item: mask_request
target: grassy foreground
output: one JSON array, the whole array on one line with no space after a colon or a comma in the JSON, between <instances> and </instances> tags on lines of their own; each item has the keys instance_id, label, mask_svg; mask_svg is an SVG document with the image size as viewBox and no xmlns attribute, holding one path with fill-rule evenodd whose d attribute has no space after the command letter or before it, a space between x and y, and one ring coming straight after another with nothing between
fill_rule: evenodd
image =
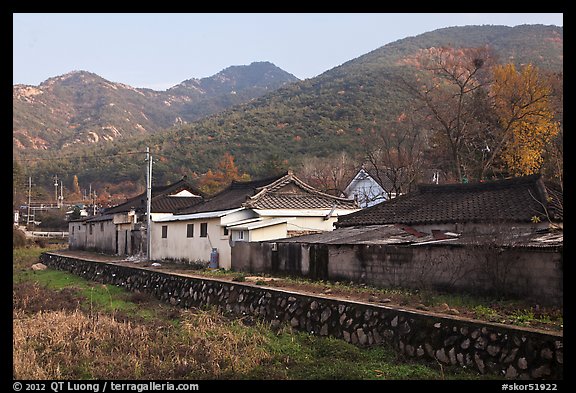
<instances>
[{"instance_id":1,"label":"grassy foreground","mask_svg":"<svg viewBox=\"0 0 576 393\"><path fill-rule=\"evenodd\" d=\"M144 294L127 292L122 288L91 282L64 272L50 270L35 271L30 268L44 249L36 248L14 249L13 267L13 378L18 379L141 379L147 380L199 379L263 379L267 380L314 379L396 380L411 379L489 379L467 370L446 368L434 363L418 363L399 357L392 348L383 346L370 349L362 349L337 339L319 337L291 330L288 326L273 331L268 324L247 319L228 319L213 310L184 309L171 306Z\"/></svg>"}]
</instances>

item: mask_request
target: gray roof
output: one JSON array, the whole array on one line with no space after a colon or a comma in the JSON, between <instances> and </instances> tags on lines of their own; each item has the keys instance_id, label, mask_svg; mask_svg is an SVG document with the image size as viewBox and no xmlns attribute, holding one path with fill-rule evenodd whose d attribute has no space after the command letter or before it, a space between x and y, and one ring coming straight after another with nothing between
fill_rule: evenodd
<instances>
[{"instance_id":1,"label":"gray roof","mask_svg":"<svg viewBox=\"0 0 576 393\"><path fill-rule=\"evenodd\" d=\"M181 209L192 206L199 203L203 200L203 194L189 183L184 178L174 183L163 186L153 186L151 190L152 197L151 200L151 213L173 213ZM125 202L109 208L105 209L104 214L123 213L134 209L139 213L146 213L146 192L145 192L129 199ZM176 197L172 195L184 190L188 191L197 196L189 197Z\"/></svg>"},{"instance_id":2,"label":"gray roof","mask_svg":"<svg viewBox=\"0 0 576 393\"><path fill-rule=\"evenodd\" d=\"M507 232L495 234L478 234L474 233L464 234L455 234L448 232L435 231L431 234L420 232L409 226L388 224L386 225L375 225L356 227L346 227L337 229L333 231L275 240L273 242L282 243L319 244L336 245L395 245L418 246L423 245L438 246L445 245L458 246L501 247L505 248L512 247L540 249L563 249L563 230L544 230L528 233L521 233Z\"/></svg>"}]
</instances>

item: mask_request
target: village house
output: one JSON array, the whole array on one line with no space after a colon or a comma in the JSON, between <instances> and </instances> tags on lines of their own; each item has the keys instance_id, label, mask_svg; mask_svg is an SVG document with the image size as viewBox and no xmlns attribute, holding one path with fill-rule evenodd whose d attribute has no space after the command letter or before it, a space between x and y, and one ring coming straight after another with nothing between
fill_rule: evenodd
<instances>
[{"instance_id":1,"label":"village house","mask_svg":"<svg viewBox=\"0 0 576 393\"><path fill-rule=\"evenodd\" d=\"M425 288L483 294L533 298L544 304L562 304L563 292L563 237L562 230L563 212L561 191L544 182L540 174L516 178L465 184L421 185L414 191L340 218L333 232L243 245L232 250L233 269L252 273L289 274L327 280L347 280L388 287Z\"/></svg>"},{"instance_id":2,"label":"village house","mask_svg":"<svg viewBox=\"0 0 576 393\"><path fill-rule=\"evenodd\" d=\"M379 177L374 170L366 169L364 164L360 169L348 183L341 196L352 200L356 200L360 208L365 208L370 207L387 200L394 198L400 194L395 191L398 188L406 188L407 179L403 179L402 184L395 187L394 181L385 173L381 173ZM445 176L438 170L425 170L423 176L426 180L433 184L438 184L441 178L445 181Z\"/></svg>"},{"instance_id":3,"label":"village house","mask_svg":"<svg viewBox=\"0 0 576 393\"><path fill-rule=\"evenodd\" d=\"M389 179L385 178L387 184L382 184L378 181L376 176L371 176L363 166L349 182L341 196L352 200L356 200L360 208L367 208L392 198L397 195L385 191L392 189Z\"/></svg>"},{"instance_id":4,"label":"village house","mask_svg":"<svg viewBox=\"0 0 576 393\"><path fill-rule=\"evenodd\" d=\"M181 210L174 214L154 219L152 227L152 258L158 260L167 259L190 262L210 262L210 266L228 269L232 267L231 250L237 243L259 241L284 238L299 235L333 230L335 221L340 217L358 210L356 202L323 193L304 183L290 171L286 173L272 178L249 181L234 181L226 189L196 205Z\"/></svg>"},{"instance_id":5,"label":"village house","mask_svg":"<svg viewBox=\"0 0 576 393\"><path fill-rule=\"evenodd\" d=\"M91 250L109 254L124 255L137 255L146 253L146 193L144 192L132 198L121 204L106 209L100 214L69 221L69 249ZM182 208L191 206L203 200L203 195L193 187L184 178L179 181L165 186L152 186L151 211L152 220L171 214Z\"/></svg>"}]
</instances>

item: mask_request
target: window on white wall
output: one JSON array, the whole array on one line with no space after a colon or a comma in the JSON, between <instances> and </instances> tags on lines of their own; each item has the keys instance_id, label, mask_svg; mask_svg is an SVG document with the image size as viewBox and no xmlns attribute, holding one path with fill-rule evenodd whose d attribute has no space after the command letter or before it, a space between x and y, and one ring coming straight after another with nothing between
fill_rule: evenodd
<instances>
[{"instance_id":1,"label":"window on white wall","mask_svg":"<svg viewBox=\"0 0 576 393\"><path fill-rule=\"evenodd\" d=\"M194 237L194 225L193 223L191 224L187 224L187 237L190 238Z\"/></svg>"},{"instance_id":2,"label":"window on white wall","mask_svg":"<svg viewBox=\"0 0 576 393\"><path fill-rule=\"evenodd\" d=\"M207 229L207 223L201 223L200 226L200 237L207 237L208 232Z\"/></svg>"},{"instance_id":3,"label":"window on white wall","mask_svg":"<svg viewBox=\"0 0 576 393\"><path fill-rule=\"evenodd\" d=\"M167 225L163 225L162 228L162 238L167 238L168 228L168 226Z\"/></svg>"}]
</instances>

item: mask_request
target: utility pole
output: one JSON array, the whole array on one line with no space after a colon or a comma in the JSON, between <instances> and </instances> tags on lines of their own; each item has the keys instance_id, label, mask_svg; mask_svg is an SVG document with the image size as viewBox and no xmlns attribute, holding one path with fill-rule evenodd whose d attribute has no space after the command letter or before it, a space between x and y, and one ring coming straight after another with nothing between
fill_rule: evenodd
<instances>
[{"instance_id":1,"label":"utility pole","mask_svg":"<svg viewBox=\"0 0 576 393\"><path fill-rule=\"evenodd\" d=\"M30 208L31 202L31 188L32 184L31 180L31 176L29 176L29 184L28 197L27 216L27 226L29 225L30 221L30 212L31 206Z\"/></svg>"},{"instance_id":2,"label":"utility pole","mask_svg":"<svg viewBox=\"0 0 576 393\"><path fill-rule=\"evenodd\" d=\"M93 191L92 204L92 215L95 216L96 214L96 200L97 196L96 194L96 190Z\"/></svg>"},{"instance_id":3,"label":"utility pole","mask_svg":"<svg viewBox=\"0 0 576 393\"><path fill-rule=\"evenodd\" d=\"M55 188L55 200L58 208L59 207L60 207L58 195L58 178L56 174L55 176L55 180L54 184Z\"/></svg>"},{"instance_id":4,"label":"utility pole","mask_svg":"<svg viewBox=\"0 0 576 393\"><path fill-rule=\"evenodd\" d=\"M149 147L146 147L146 159L147 163L146 184L147 192L146 205L147 227L147 260L150 261L152 260L151 245L152 232L151 228L152 224L151 215L151 201L152 191L151 193L152 185L152 157L149 151Z\"/></svg>"},{"instance_id":5,"label":"utility pole","mask_svg":"<svg viewBox=\"0 0 576 393\"><path fill-rule=\"evenodd\" d=\"M61 180L60 185L60 194L58 207L60 208L61 207L64 205L63 202L63 183Z\"/></svg>"}]
</instances>

